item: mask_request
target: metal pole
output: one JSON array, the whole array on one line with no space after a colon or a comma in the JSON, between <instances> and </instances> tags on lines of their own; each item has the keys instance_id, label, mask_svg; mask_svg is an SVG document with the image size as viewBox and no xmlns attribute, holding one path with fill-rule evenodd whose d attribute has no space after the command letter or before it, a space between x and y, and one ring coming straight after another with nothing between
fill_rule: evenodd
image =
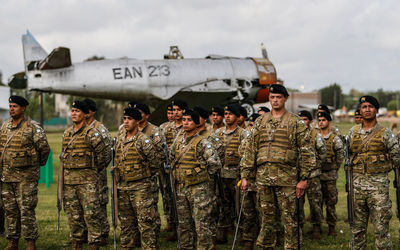
<instances>
[{"instance_id":1,"label":"metal pole","mask_svg":"<svg viewBox=\"0 0 400 250\"><path fill-rule=\"evenodd\" d=\"M43 128L44 126L44 120L43 105L43 92L38 92L40 93L39 96L40 113L40 124Z\"/></svg>"}]
</instances>

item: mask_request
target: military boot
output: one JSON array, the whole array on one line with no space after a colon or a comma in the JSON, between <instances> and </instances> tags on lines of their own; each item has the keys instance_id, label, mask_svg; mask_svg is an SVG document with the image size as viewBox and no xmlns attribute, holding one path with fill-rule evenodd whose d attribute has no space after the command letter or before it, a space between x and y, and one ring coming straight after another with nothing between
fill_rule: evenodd
<instances>
[{"instance_id":1,"label":"military boot","mask_svg":"<svg viewBox=\"0 0 400 250\"><path fill-rule=\"evenodd\" d=\"M243 241L243 248L241 249L246 250L253 250L254 245L253 241Z\"/></svg>"},{"instance_id":2,"label":"military boot","mask_svg":"<svg viewBox=\"0 0 400 250\"><path fill-rule=\"evenodd\" d=\"M213 236L212 239L212 243L211 250L217 250L217 242L216 237Z\"/></svg>"},{"instance_id":3,"label":"military boot","mask_svg":"<svg viewBox=\"0 0 400 250\"><path fill-rule=\"evenodd\" d=\"M35 242L37 241L33 240L27 240L26 246L26 250L36 250L36 246Z\"/></svg>"},{"instance_id":4,"label":"military boot","mask_svg":"<svg viewBox=\"0 0 400 250\"><path fill-rule=\"evenodd\" d=\"M19 239L10 239L8 242L8 243L5 249L3 250L18 250L18 245Z\"/></svg>"},{"instance_id":5,"label":"military boot","mask_svg":"<svg viewBox=\"0 0 400 250\"><path fill-rule=\"evenodd\" d=\"M224 228L222 229L217 231L217 240L216 238L217 242L215 243L220 244L226 244L228 242L227 237L228 232L228 228Z\"/></svg>"},{"instance_id":6,"label":"military boot","mask_svg":"<svg viewBox=\"0 0 400 250\"><path fill-rule=\"evenodd\" d=\"M171 241L169 242L177 241L177 232L178 231L174 230L173 229L172 234L169 235L166 239L166 241Z\"/></svg>"},{"instance_id":7,"label":"military boot","mask_svg":"<svg viewBox=\"0 0 400 250\"><path fill-rule=\"evenodd\" d=\"M312 234L312 238L315 240L320 240L321 236L321 229L320 224L314 224L313 227Z\"/></svg>"},{"instance_id":8,"label":"military boot","mask_svg":"<svg viewBox=\"0 0 400 250\"><path fill-rule=\"evenodd\" d=\"M82 247L83 244L80 242L72 242L72 250L82 250L83 249L83 245Z\"/></svg>"},{"instance_id":9,"label":"military boot","mask_svg":"<svg viewBox=\"0 0 400 250\"><path fill-rule=\"evenodd\" d=\"M99 243L100 246L106 246L107 244L107 237L103 236L102 236Z\"/></svg>"},{"instance_id":10,"label":"military boot","mask_svg":"<svg viewBox=\"0 0 400 250\"><path fill-rule=\"evenodd\" d=\"M329 225L329 229L328 236L336 236L337 234L336 233L335 226L333 225Z\"/></svg>"},{"instance_id":11,"label":"military boot","mask_svg":"<svg viewBox=\"0 0 400 250\"><path fill-rule=\"evenodd\" d=\"M164 232L172 232L174 228L171 223L168 223L167 226L163 231Z\"/></svg>"},{"instance_id":12,"label":"military boot","mask_svg":"<svg viewBox=\"0 0 400 250\"><path fill-rule=\"evenodd\" d=\"M90 245L89 249L92 250L100 250L100 245L96 244L90 244Z\"/></svg>"}]
</instances>

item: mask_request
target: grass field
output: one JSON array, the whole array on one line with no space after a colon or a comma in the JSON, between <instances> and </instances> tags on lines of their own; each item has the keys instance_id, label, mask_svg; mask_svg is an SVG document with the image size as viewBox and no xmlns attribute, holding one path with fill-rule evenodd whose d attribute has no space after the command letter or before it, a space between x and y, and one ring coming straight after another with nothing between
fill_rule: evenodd
<instances>
[{"instance_id":1,"label":"grass field","mask_svg":"<svg viewBox=\"0 0 400 250\"><path fill-rule=\"evenodd\" d=\"M50 133L47 135L51 147L53 151L54 167L54 183L47 189L44 184L39 184L39 203L36 211L39 224L39 232L40 236L37 242L38 249L70 249L69 240L69 230L65 213L61 213L60 232L56 231L57 217L56 199L57 195L57 177L59 161L57 156L60 154L61 146L61 137L62 133ZM339 201L337 205L337 212L338 216L337 231L338 235L334 238L327 236L327 224L322 224L323 234L321 240L318 242L312 240L309 235L305 234L305 244L304 249L348 249L349 231L349 226L344 221L347 217L345 182L343 167L341 168L337 185L339 192ZM393 216L390 225L390 229L394 245L394 249L400 249L398 232L399 226L399 221L395 214L395 194L392 184L390 192L391 192ZM167 242L163 239L167 236L162 233L160 243L160 249L176 249L176 244ZM368 230L368 249L374 249L374 236L371 224ZM348 129L352 126L350 123L337 124L343 133L347 133ZM112 231L111 229L109 240L109 245L101 249L113 249ZM218 249L231 249L232 239L231 237L228 245L218 245ZM0 249L4 248L7 242L5 238L0 238ZM304 232L311 231L311 225L306 223ZM19 247L25 248L25 241L21 239ZM159 209L162 216L162 206L160 200L159 205ZM306 214L308 213L308 204L305 204ZM389 179L393 180L393 174L391 174ZM109 219L111 223L111 216L109 210ZM162 220L163 228L166 220ZM119 234L119 230L117 230L117 237ZM86 244L85 249L89 249Z\"/></svg>"}]
</instances>

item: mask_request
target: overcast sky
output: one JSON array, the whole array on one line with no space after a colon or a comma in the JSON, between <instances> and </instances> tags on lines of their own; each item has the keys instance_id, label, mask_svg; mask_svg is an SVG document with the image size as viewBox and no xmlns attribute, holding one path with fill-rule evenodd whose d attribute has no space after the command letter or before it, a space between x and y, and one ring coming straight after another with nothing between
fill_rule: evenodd
<instances>
[{"instance_id":1,"label":"overcast sky","mask_svg":"<svg viewBox=\"0 0 400 250\"><path fill-rule=\"evenodd\" d=\"M145 1L131 0L121 1L97 0L74 0L62 1L38 0L34 1L2 0L0 6L0 69L3 73L3 82L12 74L23 70L23 60L21 36L28 29L42 45L47 52L59 46L70 47L73 62L78 62L94 55L116 58L124 56L142 59L158 59L168 52L170 45L178 45L186 58L204 57L210 54L217 54L242 57L261 57L260 43L265 42L270 59L277 69L278 77L284 80L286 85L292 88L299 88L303 84L307 92L338 82L346 92L351 88L362 90L374 90L381 88L388 90L400 90L400 0L334 0L330 1L318 0L301 1L271 0L231 0L227 1L209 0L192 1L188 0L173 0Z\"/></svg>"}]
</instances>

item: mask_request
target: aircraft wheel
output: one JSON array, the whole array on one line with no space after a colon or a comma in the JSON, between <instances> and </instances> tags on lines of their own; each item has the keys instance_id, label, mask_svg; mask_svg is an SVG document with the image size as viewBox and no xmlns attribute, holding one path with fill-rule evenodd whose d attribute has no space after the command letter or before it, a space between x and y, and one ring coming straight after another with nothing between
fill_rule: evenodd
<instances>
[{"instance_id":1,"label":"aircraft wheel","mask_svg":"<svg viewBox=\"0 0 400 250\"><path fill-rule=\"evenodd\" d=\"M247 112L248 116L251 116L254 112L255 111L252 104L250 103L242 103L241 106L245 108Z\"/></svg>"}]
</instances>

